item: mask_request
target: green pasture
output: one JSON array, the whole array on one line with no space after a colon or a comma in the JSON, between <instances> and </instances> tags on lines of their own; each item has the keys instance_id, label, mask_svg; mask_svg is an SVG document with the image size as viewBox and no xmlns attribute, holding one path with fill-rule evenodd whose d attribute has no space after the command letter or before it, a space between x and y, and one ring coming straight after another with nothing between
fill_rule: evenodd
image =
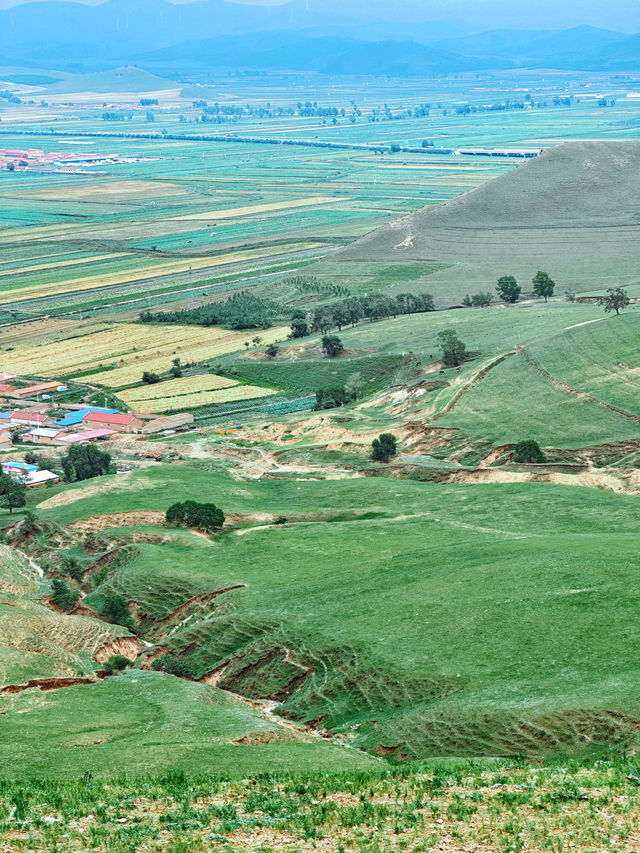
<instances>
[{"instance_id":1,"label":"green pasture","mask_svg":"<svg viewBox=\"0 0 640 853\"><path fill-rule=\"evenodd\" d=\"M308 740L263 717L260 712L215 687L189 682L156 672L129 671L97 683L46 692L31 690L0 698L3 726L3 778L78 778L87 773L97 776L137 776L168 771L240 778L259 773L290 770L335 772L355 768L375 767L375 759L317 739ZM237 745L233 742L247 736L259 739L255 745Z\"/></svg>"},{"instance_id":2,"label":"green pasture","mask_svg":"<svg viewBox=\"0 0 640 853\"><path fill-rule=\"evenodd\" d=\"M169 467L131 475L124 491L114 489L82 498L82 485L76 502L38 513L59 522L120 509L125 495L128 509L162 509L175 500L198 494L232 512L267 513L288 518L287 524L226 533L210 546L203 542L166 546L138 545L134 557L93 594L110 591L140 602L144 613L159 618L194 595L245 585L196 610L168 640L172 653L185 654L200 675L232 659L232 665L219 685L255 698L283 697L284 709L299 719L320 719L331 729L354 732L355 742L366 747L401 744L414 755L573 751L596 749L631 736L624 722L585 745L571 733L577 715L593 720L599 713L635 714L637 669L633 650L639 638L634 623L638 523L635 498L582 488L539 484L439 485L376 478L318 482L275 480L239 483L222 474L190 466ZM287 696L287 686L303 666L312 674Z\"/></svg>"}]
</instances>

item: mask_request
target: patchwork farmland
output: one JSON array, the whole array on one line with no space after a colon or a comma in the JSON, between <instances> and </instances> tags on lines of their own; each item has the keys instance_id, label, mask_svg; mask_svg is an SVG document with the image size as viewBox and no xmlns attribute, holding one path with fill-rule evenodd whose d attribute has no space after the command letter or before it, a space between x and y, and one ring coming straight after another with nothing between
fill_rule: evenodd
<instances>
[{"instance_id":1,"label":"patchwork farmland","mask_svg":"<svg viewBox=\"0 0 640 853\"><path fill-rule=\"evenodd\" d=\"M32 103L1 102L0 148L17 152L0 174L0 715L6 761L0 776L0 827L6 849L246 849L374 853L381 851L635 849L638 837L637 548L640 483L640 316L635 237L639 152L630 79L500 73L424 81L349 81L329 90L315 77L301 96L346 106L334 122L300 107L275 115L301 81L266 78L257 89L238 76L222 85L159 88L157 104L125 103L126 125L102 118L111 88L73 93L44 84ZM215 98L242 111L215 125L199 103ZM519 290L512 303L496 291L499 277L514 275ZM595 91L607 82L619 99L603 108ZM549 272L551 293L534 289L537 270Z\"/></svg>"}]
</instances>

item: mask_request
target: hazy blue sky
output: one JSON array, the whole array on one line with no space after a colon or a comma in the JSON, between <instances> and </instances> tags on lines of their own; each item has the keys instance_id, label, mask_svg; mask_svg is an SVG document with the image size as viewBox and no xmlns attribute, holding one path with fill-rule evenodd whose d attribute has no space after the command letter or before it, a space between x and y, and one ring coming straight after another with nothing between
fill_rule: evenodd
<instances>
[{"instance_id":1,"label":"hazy blue sky","mask_svg":"<svg viewBox=\"0 0 640 853\"><path fill-rule=\"evenodd\" d=\"M640 0L539 0L395 0L391 3L386 0L306 0L311 8L362 17L362 20L400 18L410 21L422 21L446 19L459 21L476 30L499 27L531 29L568 27L585 23L595 26L632 32L640 32ZM251 3L265 5L279 5L283 0L230 0L230 2ZM30 0L0 0L0 9L7 9ZM105 0L74 0L96 6ZM193 0L169 0L175 3L193 2ZM137 0L128 0L133 8Z\"/></svg>"}]
</instances>

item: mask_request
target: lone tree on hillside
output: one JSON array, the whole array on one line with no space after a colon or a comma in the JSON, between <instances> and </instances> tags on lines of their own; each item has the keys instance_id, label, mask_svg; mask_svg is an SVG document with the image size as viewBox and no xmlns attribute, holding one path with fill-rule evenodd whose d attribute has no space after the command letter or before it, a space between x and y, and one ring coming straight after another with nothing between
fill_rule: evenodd
<instances>
[{"instance_id":1,"label":"lone tree on hillside","mask_svg":"<svg viewBox=\"0 0 640 853\"><path fill-rule=\"evenodd\" d=\"M100 450L93 445L75 445L70 447L66 454L60 459L66 482L75 482L88 479L108 473L111 465L111 457L109 453Z\"/></svg>"},{"instance_id":2,"label":"lone tree on hillside","mask_svg":"<svg viewBox=\"0 0 640 853\"><path fill-rule=\"evenodd\" d=\"M615 311L616 315L619 315L620 311L625 309L630 304L630 300L625 290L619 287L614 288L608 288L605 296L599 297L597 301L599 305L603 306L606 313L610 313L611 311Z\"/></svg>"},{"instance_id":3,"label":"lone tree on hillside","mask_svg":"<svg viewBox=\"0 0 640 853\"><path fill-rule=\"evenodd\" d=\"M548 301L548 297L553 295L555 287L555 282L549 277L548 273L539 270L533 280L533 290L536 295L544 298L546 303Z\"/></svg>"},{"instance_id":4,"label":"lone tree on hillside","mask_svg":"<svg viewBox=\"0 0 640 853\"><path fill-rule=\"evenodd\" d=\"M517 302L521 293L521 288L518 284L514 276L503 276L498 281L496 288L497 293L504 302L512 304Z\"/></svg>"},{"instance_id":5,"label":"lone tree on hillside","mask_svg":"<svg viewBox=\"0 0 640 853\"><path fill-rule=\"evenodd\" d=\"M146 384L158 384L161 380L160 376L156 373L147 371L144 371L142 375L142 381Z\"/></svg>"},{"instance_id":6,"label":"lone tree on hillside","mask_svg":"<svg viewBox=\"0 0 640 853\"><path fill-rule=\"evenodd\" d=\"M384 433L372 441L372 452L371 456L374 461L387 462L397 454L397 440L393 434L388 433Z\"/></svg>"},{"instance_id":7,"label":"lone tree on hillside","mask_svg":"<svg viewBox=\"0 0 640 853\"><path fill-rule=\"evenodd\" d=\"M190 500L183 502L178 502L169 507L165 514L166 522L172 526L196 528L209 533L222 527L225 520L225 513L213 503L200 503Z\"/></svg>"},{"instance_id":8,"label":"lone tree on hillside","mask_svg":"<svg viewBox=\"0 0 640 853\"><path fill-rule=\"evenodd\" d=\"M336 336L324 336L322 339L322 351L329 357L335 357L344 352L344 347L340 338Z\"/></svg>"},{"instance_id":9,"label":"lone tree on hillside","mask_svg":"<svg viewBox=\"0 0 640 853\"><path fill-rule=\"evenodd\" d=\"M107 594L103 598L97 609L103 619L112 624L118 624L126 627L133 631L135 626L125 599L121 596L117 594Z\"/></svg>"},{"instance_id":10,"label":"lone tree on hillside","mask_svg":"<svg viewBox=\"0 0 640 853\"><path fill-rule=\"evenodd\" d=\"M0 473L0 506L8 509L11 515L14 509L23 507L26 503L26 487L6 474Z\"/></svg>"},{"instance_id":11,"label":"lone tree on hillside","mask_svg":"<svg viewBox=\"0 0 640 853\"><path fill-rule=\"evenodd\" d=\"M65 580L55 577L52 581L52 594L51 599L54 604L67 613L74 609L80 597L80 593L76 590L71 589Z\"/></svg>"},{"instance_id":12,"label":"lone tree on hillside","mask_svg":"<svg viewBox=\"0 0 640 853\"><path fill-rule=\"evenodd\" d=\"M541 464L547 461L545 456L538 443L534 440L523 440L516 444L514 450L514 462L519 463L526 463Z\"/></svg>"},{"instance_id":13,"label":"lone tree on hillside","mask_svg":"<svg viewBox=\"0 0 640 853\"><path fill-rule=\"evenodd\" d=\"M452 328L438 333L439 344L442 351L443 362L446 367L456 367L463 363L467 356L467 352L465 344L459 339L456 333Z\"/></svg>"}]
</instances>

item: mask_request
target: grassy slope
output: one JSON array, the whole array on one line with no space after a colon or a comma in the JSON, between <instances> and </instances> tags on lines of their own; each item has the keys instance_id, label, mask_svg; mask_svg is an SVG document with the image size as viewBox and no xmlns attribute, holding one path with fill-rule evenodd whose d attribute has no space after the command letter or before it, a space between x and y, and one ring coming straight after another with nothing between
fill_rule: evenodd
<instances>
[{"instance_id":1,"label":"grassy slope","mask_svg":"<svg viewBox=\"0 0 640 853\"><path fill-rule=\"evenodd\" d=\"M636 219L632 200L637 189L640 148L639 142L572 142L549 150L537 158L471 192L443 204L425 208L373 232L331 258L348 268L350 261L377 261L381 264L420 260L454 265L429 277L429 286L439 305L453 304L467 293L493 289L499 276L513 273L528 291L537 269L546 269L557 282L560 290L571 289L581 292L609 286L636 283L638 260L634 238ZM409 237L414 237L410 248L396 248Z\"/></svg>"},{"instance_id":2,"label":"grassy slope","mask_svg":"<svg viewBox=\"0 0 640 853\"><path fill-rule=\"evenodd\" d=\"M348 351L347 357L330 361L323 357L317 340L305 341L296 358L282 357L257 361L241 358L232 363L239 376L247 381L313 393L316 388L344 381L358 370L361 374L366 395L381 384L406 382L398 372L403 356L410 352L427 367L439 357L437 332L452 327L470 350L480 355L465 364L459 375L452 370L441 377L437 371L420 377L427 380L445 378L453 386L426 395L408 415L428 423L494 358L526 346L526 354L521 352L498 365L461 397L451 412L436 422L439 427L458 427L463 433L502 444L532 436L545 446L571 447L638 438L638 424L563 388L541 375L535 364L564 384L638 417L638 387L640 312L634 305L622 316L604 316L600 307L559 301L547 304L531 304L415 315L373 324L364 321L355 329L346 329L339 335ZM393 425L384 411L364 403L366 414L375 420Z\"/></svg>"},{"instance_id":3,"label":"grassy slope","mask_svg":"<svg viewBox=\"0 0 640 853\"><path fill-rule=\"evenodd\" d=\"M366 746L402 744L415 754L478 754L584 748L570 726L581 718L594 728L597 715L636 713L635 683L637 679L634 579L638 524L634 498L583 489L529 484L449 486L371 479L321 483L273 481L239 484L205 471L187 468L155 469L138 493L130 483L126 491L128 506L160 509L172 499L195 494L222 502L228 511L301 512L370 510L390 517L297 524L224 537L213 548L189 547L163 563L155 606L158 612L175 605L181 587L185 600L198 586L203 593L245 583L247 588L229 593L172 637L172 648L179 653L195 642L192 661L203 674L241 650L254 667L233 669L220 684L259 697L282 690L294 674L282 651L288 648L293 660L315 670L299 694L284 703L292 714L340 728L360 723L356 741ZM158 549L142 547L142 554L117 575L112 585L123 595L150 601L158 573ZM48 512L66 519L118 509L118 492L109 492ZM626 722L619 720L619 732L630 737ZM523 721L535 727L525 733Z\"/></svg>"},{"instance_id":4,"label":"grassy slope","mask_svg":"<svg viewBox=\"0 0 640 853\"><path fill-rule=\"evenodd\" d=\"M0 689L8 685L20 685L37 678L68 677L92 677L95 667L92 657L98 648L118 636L127 635L129 631L83 616L65 616L50 610L39 600L49 593L49 583L42 580L17 551L0 544Z\"/></svg>"},{"instance_id":5,"label":"grassy slope","mask_svg":"<svg viewBox=\"0 0 640 853\"><path fill-rule=\"evenodd\" d=\"M523 849L534 852L555 849L631 851L638 833L640 816L638 788L629 777L626 762L601 761L583 767L574 762L526 767L522 763L502 762L426 766L416 773L404 770L259 777L242 783L171 773L158 778L76 781L35 781L19 785L12 781L0 785L0 829L6 851L72 849L125 853L137 847L150 851L220 849L233 853L254 849L264 851L294 849L300 853L374 851L481 850L492 853Z\"/></svg>"},{"instance_id":6,"label":"grassy slope","mask_svg":"<svg viewBox=\"0 0 640 853\"><path fill-rule=\"evenodd\" d=\"M322 741L304 742L288 730L263 718L259 712L214 687L188 682L153 672L130 671L96 684L43 693L33 690L0 699L0 709L3 713L3 777L80 777L85 770L100 775L155 773L170 769L188 772L240 777L266 771L296 767L309 772L317 768L332 771L344 770L356 764L362 768L375 765L374 760ZM248 734L261 736L274 742L248 747L232 743Z\"/></svg>"}]
</instances>

